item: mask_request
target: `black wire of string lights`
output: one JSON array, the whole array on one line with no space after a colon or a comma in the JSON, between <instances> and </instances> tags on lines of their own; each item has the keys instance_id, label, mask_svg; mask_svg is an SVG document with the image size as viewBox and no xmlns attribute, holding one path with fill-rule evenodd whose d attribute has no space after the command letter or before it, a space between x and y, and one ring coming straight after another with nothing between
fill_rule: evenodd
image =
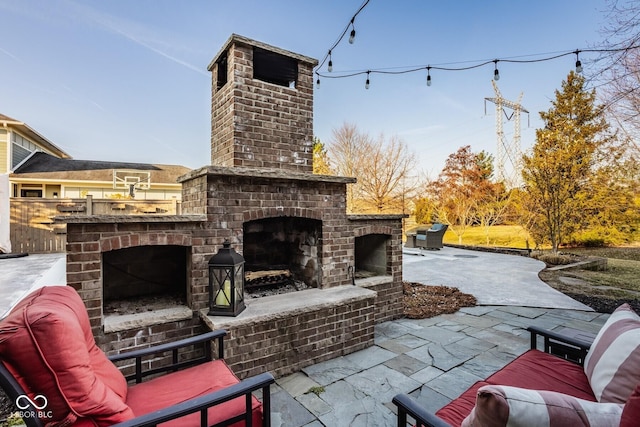
<instances>
[{"instance_id":1,"label":"black wire of string lights","mask_svg":"<svg viewBox=\"0 0 640 427\"><path fill-rule=\"evenodd\" d=\"M534 63L554 60L563 57L576 54L575 71L580 74L583 70L582 64L579 57L580 53L603 53L608 52L613 53L627 51L640 48L640 45L635 45L622 48L608 49L579 49L561 52L553 55L535 59L516 59L510 58L487 60L481 60L474 64L466 66L454 67L439 65L431 65L412 67L399 67L379 69L371 69L348 72L340 74L331 74L321 73L317 70L315 73L317 77L316 83L318 88L320 83L320 77L333 79L353 77L366 74L366 79L365 88L368 89L370 85L370 76L373 74L382 74L397 75L417 72L425 70L427 72L426 81L427 86L431 86L432 82L431 70L448 71L464 71L482 67L490 64L494 64L494 72L493 79L497 81L500 77L498 66L498 62L509 63ZM330 67L329 71L332 72L332 65L331 60L329 61ZM524 55L519 58L525 56L537 56L535 55ZM464 61L465 64L473 61ZM328 56L330 60L330 49ZM323 62L318 68L322 66Z\"/></svg>"},{"instance_id":2,"label":"black wire of string lights","mask_svg":"<svg viewBox=\"0 0 640 427\"><path fill-rule=\"evenodd\" d=\"M354 43L356 34L354 22L359 13L366 7L370 0L365 0L352 17L349 22L346 26L341 34L336 41L328 51L323 59L316 68L320 69L325 63L328 59L327 70L332 73L333 69L332 52L344 38L347 32L351 27L350 35L348 41L351 45ZM320 82L319 77L316 83L319 88ZM319 75L317 71L315 73Z\"/></svg>"},{"instance_id":3,"label":"black wire of string lights","mask_svg":"<svg viewBox=\"0 0 640 427\"><path fill-rule=\"evenodd\" d=\"M604 49L580 49L557 52L541 58L531 59L516 59L526 57L539 56L545 54L529 55L524 55L513 58L458 62L453 64L476 62L472 65L456 67L446 66L447 64L387 68L362 70L333 74L333 67L332 52L340 43L351 28L348 43L353 44L356 34L354 22L356 18L368 4L370 0L365 0L351 18L338 38L316 68L316 87L320 88L320 77L334 79L351 77L366 74L365 88L369 90L371 74L387 74L394 75L412 73L427 70L426 81L427 87L432 85L431 70L446 71L464 71L482 67L494 63L493 79L497 81L500 77L498 62L509 63L533 63L549 61L570 55L576 54L575 71L582 74L583 68L579 57L580 53L608 53L622 52L640 48L640 44L620 48ZM326 62L329 74L319 72Z\"/></svg>"}]
</instances>

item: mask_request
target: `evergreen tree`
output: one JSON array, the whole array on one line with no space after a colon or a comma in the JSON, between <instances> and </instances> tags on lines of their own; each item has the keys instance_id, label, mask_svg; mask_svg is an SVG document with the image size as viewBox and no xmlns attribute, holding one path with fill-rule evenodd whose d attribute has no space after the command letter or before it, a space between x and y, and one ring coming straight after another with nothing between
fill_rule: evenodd
<instances>
[{"instance_id":1,"label":"evergreen tree","mask_svg":"<svg viewBox=\"0 0 640 427\"><path fill-rule=\"evenodd\" d=\"M546 112L541 112L540 116L545 124L544 128L536 130L536 141L531 154L523 156L523 170L522 175L525 183L526 209L535 216L529 226L532 236L542 237L550 243L554 252L580 227L584 210L587 206L591 195L589 190L591 180L598 164L598 154L612 139L607 133L608 125L603 115L603 107L595 105L595 90L588 92L584 89L585 79L572 71L562 83L562 91L556 90L552 107Z\"/></svg>"}]
</instances>

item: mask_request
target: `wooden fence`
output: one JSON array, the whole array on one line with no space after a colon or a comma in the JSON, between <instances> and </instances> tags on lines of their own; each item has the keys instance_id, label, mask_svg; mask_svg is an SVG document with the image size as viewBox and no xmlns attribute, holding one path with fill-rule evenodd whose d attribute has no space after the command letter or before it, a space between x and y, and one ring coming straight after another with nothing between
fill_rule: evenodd
<instances>
[{"instance_id":1,"label":"wooden fence","mask_svg":"<svg viewBox=\"0 0 640 427\"><path fill-rule=\"evenodd\" d=\"M86 199L55 199L33 198L10 198L10 237L12 248L12 253L42 253L65 252L66 244L66 225L54 222L53 218L57 216L76 215L127 215L160 214L170 215L180 213L180 203L174 200L132 200L94 199L89 195Z\"/></svg>"}]
</instances>

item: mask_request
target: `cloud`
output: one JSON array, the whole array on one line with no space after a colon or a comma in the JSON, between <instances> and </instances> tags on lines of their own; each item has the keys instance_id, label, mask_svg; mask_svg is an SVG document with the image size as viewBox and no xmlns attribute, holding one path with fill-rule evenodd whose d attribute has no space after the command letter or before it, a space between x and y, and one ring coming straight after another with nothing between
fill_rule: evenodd
<instances>
[{"instance_id":1,"label":"cloud","mask_svg":"<svg viewBox=\"0 0 640 427\"><path fill-rule=\"evenodd\" d=\"M142 47L184 67L203 75L210 76L201 66L196 66L169 53L170 50L180 51L189 50L183 46L177 46L167 41L168 38L162 38L157 30L152 29L137 22L118 17L105 12L99 11L86 5L69 1L68 3L80 17L98 24L101 28L125 38Z\"/></svg>"},{"instance_id":2,"label":"cloud","mask_svg":"<svg viewBox=\"0 0 640 427\"><path fill-rule=\"evenodd\" d=\"M8 56L18 62L21 62L20 59L8 51L2 48L0 48L0 53L2 53Z\"/></svg>"}]
</instances>

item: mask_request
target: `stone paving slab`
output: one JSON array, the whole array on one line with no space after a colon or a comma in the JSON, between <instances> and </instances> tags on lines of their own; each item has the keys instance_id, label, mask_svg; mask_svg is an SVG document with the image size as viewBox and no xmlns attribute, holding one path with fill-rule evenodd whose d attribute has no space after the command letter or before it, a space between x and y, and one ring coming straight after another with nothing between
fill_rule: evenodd
<instances>
[{"instance_id":1,"label":"stone paving slab","mask_svg":"<svg viewBox=\"0 0 640 427\"><path fill-rule=\"evenodd\" d=\"M586 331L584 336L598 330L606 320L608 315L564 309L527 308L521 309L504 306L467 307L457 313L419 320L401 319L376 325L374 346L356 353L307 367L302 372L278 380L278 392L290 390L296 403L290 402L293 411L300 412L299 404L317 419L304 425L310 427L396 426L395 407L390 401L396 393L405 392L417 399L427 409L434 412L464 391L474 383L489 376L529 349L530 339L526 328L531 322L558 330L577 323L581 328L571 327L573 331ZM324 388L318 395L300 392L313 384L321 384ZM273 426L289 426L275 421ZM274 420L285 419L280 414Z\"/></svg>"}]
</instances>

